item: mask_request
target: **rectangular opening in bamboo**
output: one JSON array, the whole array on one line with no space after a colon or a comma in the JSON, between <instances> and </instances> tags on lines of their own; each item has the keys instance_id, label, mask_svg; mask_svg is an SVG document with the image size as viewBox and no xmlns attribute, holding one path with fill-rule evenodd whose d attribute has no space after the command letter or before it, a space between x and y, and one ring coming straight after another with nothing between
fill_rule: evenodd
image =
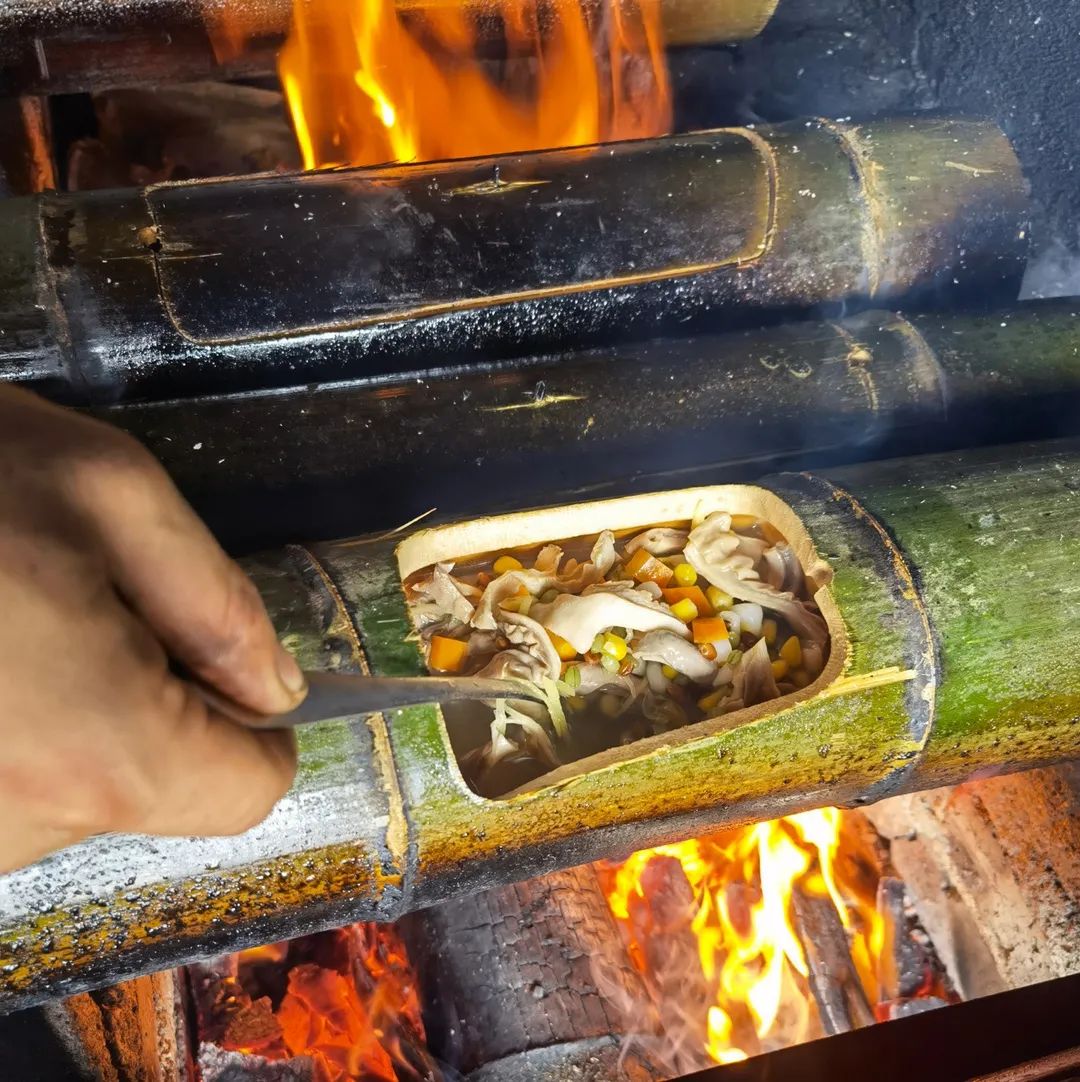
<instances>
[{"instance_id":1,"label":"rectangular opening in bamboo","mask_svg":"<svg viewBox=\"0 0 1080 1082\"><path fill-rule=\"evenodd\" d=\"M608 713L608 720L588 728L594 710L583 712L570 670L577 667L594 683L600 677L596 657L582 642L564 643L541 627L560 651L561 673L549 690L559 688L568 726L545 726L547 739L559 759L545 762L544 737L538 733L530 743L532 766L515 771L491 769L498 740L490 708L474 704L444 707L441 713L447 741L467 783L478 795L495 799L526 790L531 791L669 747L699 740L725 730L762 721L818 693L840 675L846 658L846 635L829 587L832 574L796 513L770 491L752 486L711 486L556 507L467 521L417 532L397 548L398 568L422 658L427 662L432 648L432 609L421 601L437 567L453 566L461 577L442 578L443 587L460 583L472 599L460 608L474 610L470 632L452 620L443 628L471 647L463 671L478 672L471 653L488 582L478 572L502 555L524 564L523 576L530 576L542 546L558 545L567 558L589 566L589 548L604 531L611 531L618 554L612 574L627 575L628 559L622 547L639 533L661 527L685 532L717 512L730 514L736 523L756 523L767 532L769 546L788 545L806 581L801 595L817 609L827 629L820 662L794 672L780 662L779 649L794 633L783 616L765 606L762 630L750 632L733 631L732 658L756 648L755 667L760 673L766 654L775 680L767 700L747 693L745 705L732 697L723 684L743 661L739 658L725 674L726 657L703 658L714 661L719 699L712 702L712 684L702 685L681 674L664 682L662 693L642 675L639 657L636 672L618 672L620 695L649 697L650 708L670 693L680 709L671 711L675 721L621 726L624 713ZM499 640L496 656L523 646L528 653L535 627L518 620L509 631L518 643L506 641L502 623L487 632ZM552 624L551 607L562 600L555 590L541 590L540 612ZM641 582L609 583L602 577L590 592L636 588ZM633 659L645 636L628 629L623 631ZM767 620L780 629L769 643ZM529 726L512 730L523 742ZM536 647L534 637L532 651L542 655L548 644ZM669 678L671 666L656 665ZM623 702L625 716L634 716ZM514 752L506 755L521 765ZM448 671L435 665L429 671Z\"/></svg>"}]
</instances>

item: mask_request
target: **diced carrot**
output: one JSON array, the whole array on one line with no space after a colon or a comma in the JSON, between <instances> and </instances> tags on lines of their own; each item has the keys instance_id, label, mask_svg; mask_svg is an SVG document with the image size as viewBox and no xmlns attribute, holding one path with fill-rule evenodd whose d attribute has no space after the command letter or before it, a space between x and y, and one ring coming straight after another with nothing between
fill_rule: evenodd
<instances>
[{"instance_id":1,"label":"diced carrot","mask_svg":"<svg viewBox=\"0 0 1080 1082\"><path fill-rule=\"evenodd\" d=\"M560 659L564 661L569 661L577 657L577 650L566 640L553 631L547 630L547 634L551 640Z\"/></svg>"},{"instance_id":2,"label":"diced carrot","mask_svg":"<svg viewBox=\"0 0 1080 1082\"><path fill-rule=\"evenodd\" d=\"M680 587L664 589L663 594L665 601L670 605L684 599L688 599L693 602L700 616L710 617L714 615L714 610L700 586Z\"/></svg>"},{"instance_id":3,"label":"diced carrot","mask_svg":"<svg viewBox=\"0 0 1080 1082\"><path fill-rule=\"evenodd\" d=\"M714 617L700 617L693 621L691 626L692 630L693 640L696 644L709 643L727 639L729 632L726 622L722 618Z\"/></svg>"},{"instance_id":4,"label":"diced carrot","mask_svg":"<svg viewBox=\"0 0 1080 1082\"><path fill-rule=\"evenodd\" d=\"M716 660L717 656L717 651L713 643L708 641L698 644L698 651L708 660Z\"/></svg>"},{"instance_id":5,"label":"diced carrot","mask_svg":"<svg viewBox=\"0 0 1080 1082\"><path fill-rule=\"evenodd\" d=\"M624 570L638 582L652 581L662 586L672 579L674 573L672 569L650 554L642 547L636 551L626 563Z\"/></svg>"},{"instance_id":6,"label":"diced carrot","mask_svg":"<svg viewBox=\"0 0 1080 1082\"><path fill-rule=\"evenodd\" d=\"M432 637L428 661L431 668L443 672L459 672L464 666L468 653L468 645L466 641L436 635Z\"/></svg>"}]
</instances>

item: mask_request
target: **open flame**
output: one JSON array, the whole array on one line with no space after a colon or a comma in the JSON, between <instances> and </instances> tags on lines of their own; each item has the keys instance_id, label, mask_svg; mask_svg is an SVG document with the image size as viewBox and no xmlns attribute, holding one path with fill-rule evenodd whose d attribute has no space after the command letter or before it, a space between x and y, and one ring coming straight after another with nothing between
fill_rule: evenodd
<instances>
[{"instance_id":1,"label":"open flame","mask_svg":"<svg viewBox=\"0 0 1080 1082\"><path fill-rule=\"evenodd\" d=\"M894 876L878 836L861 816L828 808L638 852L621 862L599 862L593 868L621 934L611 949L589 959L598 992L628 1023L628 1041L642 1043L659 1068L676 1077L712 1063L728 1064L837 1031L957 1001L927 940L910 915L903 883ZM449 1078L427 1047L415 973L396 929L392 925L356 924L336 931L256 948L230 957L195 984L201 1039L219 1048L276 1061L308 1059L315 1082ZM641 980L625 981L627 957Z\"/></svg>"},{"instance_id":2,"label":"open flame","mask_svg":"<svg viewBox=\"0 0 1080 1082\"><path fill-rule=\"evenodd\" d=\"M414 977L404 947L391 925L357 924L326 935L249 949L236 955L236 978L231 984L225 1024L217 1042L225 1049L281 1062L303 1055L311 1060L314 1082L395 1082L398 1078L428 1077L423 1027Z\"/></svg>"},{"instance_id":3,"label":"open flame","mask_svg":"<svg viewBox=\"0 0 1080 1082\"><path fill-rule=\"evenodd\" d=\"M292 29L279 57L279 72L290 109L305 168L421 161L571 146L663 134L671 129L670 95L658 0L601 0L585 8L580 0L492 0L478 15L463 3L408 3L389 0L294 0ZM480 19L486 27L498 26L499 60L482 57Z\"/></svg>"},{"instance_id":4,"label":"open flame","mask_svg":"<svg viewBox=\"0 0 1080 1082\"><path fill-rule=\"evenodd\" d=\"M656 935L671 944L672 927L656 928L656 869L660 862L675 861L692 893L690 924L709 1001L703 1007L704 1050L715 1063L726 1064L807 1038L812 1020L807 957L793 914L795 893L831 899L849 939L851 956L871 1003L877 1002L875 966L883 947L884 923L876 908L871 885L839 874L837 856L841 838L842 815L838 809L822 809L742 829L637 852L621 864L606 866L601 873L611 911L622 924L634 965L649 979L656 959L650 956L650 937Z\"/></svg>"}]
</instances>

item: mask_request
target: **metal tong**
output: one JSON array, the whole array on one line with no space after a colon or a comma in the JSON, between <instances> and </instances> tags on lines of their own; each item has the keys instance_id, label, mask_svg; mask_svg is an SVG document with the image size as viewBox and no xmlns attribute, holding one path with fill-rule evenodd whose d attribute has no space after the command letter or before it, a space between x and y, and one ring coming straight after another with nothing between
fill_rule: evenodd
<instances>
[{"instance_id":1,"label":"metal tong","mask_svg":"<svg viewBox=\"0 0 1080 1082\"><path fill-rule=\"evenodd\" d=\"M208 706L237 721L262 728L289 728L337 718L374 713L415 704L502 699L511 699L544 702L536 688L524 682L476 677L380 677L307 671L308 692L306 698L293 710L284 714L265 716L248 710L198 681L191 681Z\"/></svg>"}]
</instances>

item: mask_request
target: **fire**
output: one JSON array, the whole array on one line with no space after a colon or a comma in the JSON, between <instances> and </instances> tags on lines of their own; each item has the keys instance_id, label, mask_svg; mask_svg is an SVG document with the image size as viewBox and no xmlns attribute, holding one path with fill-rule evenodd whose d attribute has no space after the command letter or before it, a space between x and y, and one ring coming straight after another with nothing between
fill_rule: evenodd
<instances>
[{"instance_id":1,"label":"fire","mask_svg":"<svg viewBox=\"0 0 1080 1082\"><path fill-rule=\"evenodd\" d=\"M872 1003L876 1000L875 963L882 949L883 923L864 884L844 881L837 868L843 818L838 809L822 809L739 830L637 852L621 864L607 866L602 873L610 910L622 924L634 965L648 977L650 969L649 936L656 934L660 942L672 943L672 927L656 928L656 876L651 873L659 861L675 861L681 869L692 895L690 927L710 1002L704 1006L704 1050L715 1063L728 1064L772 1048L806 1039L811 1019L807 956L792 914L795 893L831 898L850 940L851 954Z\"/></svg>"},{"instance_id":2,"label":"fire","mask_svg":"<svg viewBox=\"0 0 1080 1082\"><path fill-rule=\"evenodd\" d=\"M392 927L358 924L325 935L246 950L237 955L237 976L232 985L231 1013L219 1042L223 1048L278 1061L306 1055L312 1062L315 1082L394 1082L401 1074L411 1077L417 1061L425 1058L422 1021L415 982L403 945ZM281 998L272 1006L273 994Z\"/></svg>"},{"instance_id":3,"label":"fire","mask_svg":"<svg viewBox=\"0 0 1080 1082\"><path fill-rule=\"evenodd\" d=\"M493 0L478 13L465 4L396 0L294 0L292 28L279 57L279 69L305 168L421 161L573 146L663 134L671 129L670 94L658 0L600 0L586 9L580 0ZM498 61L481 56L481 18L485 27L497 26L502 47Z\"/></svg>"}]
</instances>

